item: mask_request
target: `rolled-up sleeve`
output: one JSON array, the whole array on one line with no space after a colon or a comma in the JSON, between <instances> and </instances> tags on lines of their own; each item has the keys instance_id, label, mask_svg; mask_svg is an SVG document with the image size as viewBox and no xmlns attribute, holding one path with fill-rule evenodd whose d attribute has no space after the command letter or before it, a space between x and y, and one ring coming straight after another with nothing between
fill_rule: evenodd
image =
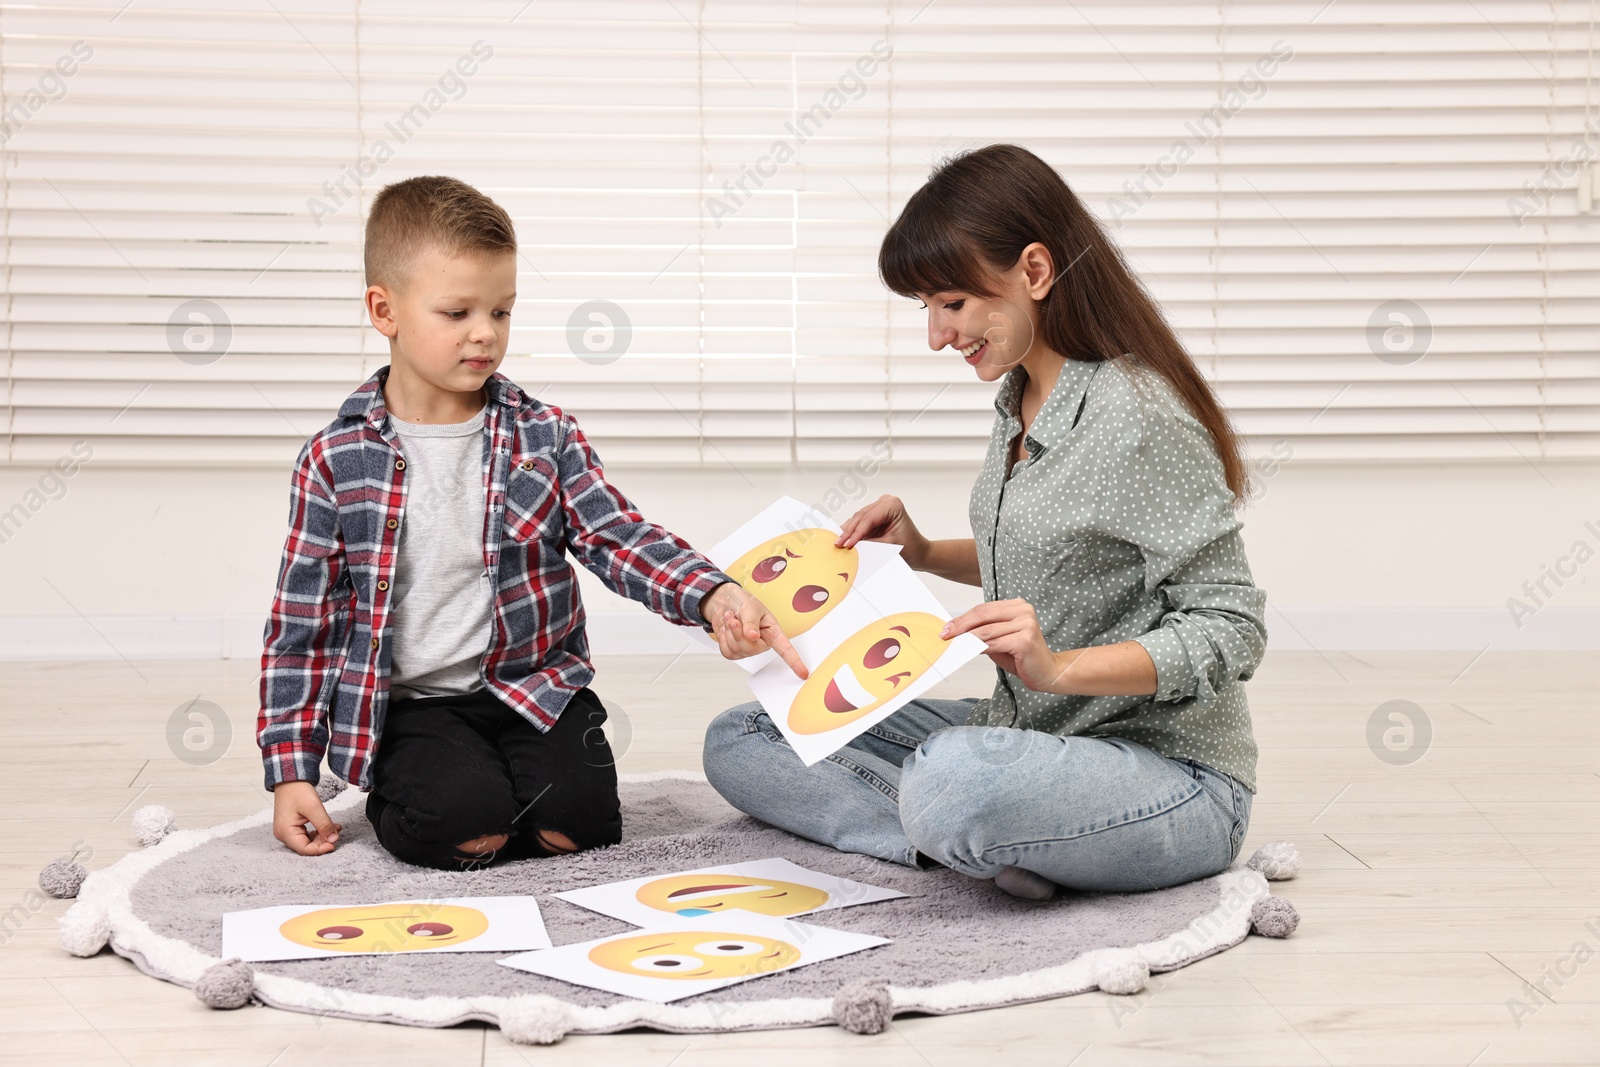
<instances>
[{"instance_id":1,"label":"rolled-up sleeve","mask_svg":"<svg viewBox=\"0 0 1600 1067\"><path fill-rule=\"evenodd\" d=\"M1157 629L1134 639L1146 649L1155 665L1157 677L1156 701L1172 703L1193 698L1199 707L1208 707L1224 687L1251 678L1264 655L1267 635L1264 621L1265 593L1253 584L1238 531L1220 536L1158 587L1169 609Z\"/></svg>"},{"instance_id":2,"label":"rolled-up sleeve","mask_svg":"<svg viewBox=\"0 0 1600 1067\"><path fill-rule=\"evenodd\" d=\"M1156 628L1134 639L1147 650L1157 670L1156 703L1193 702L1207 708L1227 686L1250 678L1264 656L1267 634L1264 620L1265 592L1254 584L1245 553L1238 518L1209 434L1199 422L1162 404L1142 405L1137 420L1122 426L1121 446L1107 451L1097 487L1097 524L1105 533L1137 546L1144 562L1146 592L1158 597L1166 610Z\"/></svg>"}]
</instances>

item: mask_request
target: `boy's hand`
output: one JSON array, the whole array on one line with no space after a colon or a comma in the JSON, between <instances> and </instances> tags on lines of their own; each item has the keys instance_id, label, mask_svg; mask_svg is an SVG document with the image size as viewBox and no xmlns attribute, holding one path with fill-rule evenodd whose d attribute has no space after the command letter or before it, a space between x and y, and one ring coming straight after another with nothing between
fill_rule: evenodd
<instances>
[{"instance_id":1,"label":"boy's hand","mask_svg":"<svg viewBox=\"0 0 1600 1067\"><path fill-rule=\"evenodd\" d=\"M279 783L274 790L274 837L300 855L321 855L333 850L342 826L330 819L314 786L305 780ZM311 823L315 832L307 834L306 823Z\"/></svg>"},{"instance_id":2,"label":"boy's hand","mask_svg":"<svg viewBox=\"0 0 1600 1067\"><path fill-rule=\"evenodd\" d=\"M725 659L742 659L772 648L800 679L808 677L807 669L772 615L760 602L735 582L725 582L701 600L701 613L712 626Z\"/></svg>"}]
</instances>

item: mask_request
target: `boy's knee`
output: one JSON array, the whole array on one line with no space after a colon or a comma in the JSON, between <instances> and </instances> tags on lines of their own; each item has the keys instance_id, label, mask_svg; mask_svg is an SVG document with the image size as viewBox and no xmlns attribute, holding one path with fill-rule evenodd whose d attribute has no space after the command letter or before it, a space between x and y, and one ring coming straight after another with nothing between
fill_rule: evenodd
<instances>
[{"instance_id":1,"label":"boy's knee","mask_svg":"<svg viewBox=\"0 0 1600 1067\"><path fill-rule=\"evenodd\" d=\"M504 835L511 831L516 812L513 798L508 791L501 795L495 790L495 795L476 797L461 797L452 802L443 802L438 806L443 839L453 841L474 837Z\"/></svg>"},{"instance_id":2,"label":"boy's knee","mask_svg":"<svg viewBox=\"0 0 1600 1067\"><path fill-rule=\"evenodd\" d=\"M452 796L441 796L436 799L435 822L430 833L423 834L424 839L431 837L436 847L448 849L454 859L486 863L492 861L509 843L515 809L508 790L503 796L498 790L490 790L481 795L473 795L465 791Z\"/></svg>"},{"instance_id":3,"label":"boy's knee","mask_svg":"<svg viewBox=\"0 0 1600 1067\"><path fill-rule=\"evenodd\" d=\"M484 860L492 857L505 847L509 840L509 834L497 834L483 835L455 846L457 853L462 859Z\"/></svg>"},{"instance_id":4,"label":"boy's knee","mask_svg":"<svg viewBox=\"0 0 1600 1067\"><path fill-rule=\"evenodd\" d=\"M569 802L537 807L518 820L516 833L524 846L518 855L547 856L562 855L620 843L622 836L622 822L620 801L614 787L574 792Z\"/></svg>"},{"instance_id":5,"label":"boy's knee","mask_svg":"<svg viewBox=\"0 0 1600 1067\"><path fill-rule=\"evenodd\" d=\"M619 814L601 814L575 823L569 820L560 822L562 829L543 827L519 830L519 834L525 835L532 855L555 856L618 844L621 840L621 819Z\"/></svg>"},{"instance_id":6,"label":"boy's knee","mask_svg":"<svg viewBox=\"0 0 1600 1067\"><path fill-rule=\"evenodd\" d=\"M567 835L551 830L539 830L536 834L538 841L549 852L573 852L578 851L578 847Z\"/></svg>"},{"instance_id":7,"label":"boy's knee","mask_svg":"<svg viewBox=\"0 0 1600 1067\"><path fill-rule=\"evenodd\" d=\"M381 798L375 791L369 799L367 811L379 843L392 854L408 863L454 871L464 864L483 866L495 861L509 843L516 811L515 800L509 788L491 788L480 782L469 785L445 781L435 783L421 806Z\"/></svg>"}]
</instances>

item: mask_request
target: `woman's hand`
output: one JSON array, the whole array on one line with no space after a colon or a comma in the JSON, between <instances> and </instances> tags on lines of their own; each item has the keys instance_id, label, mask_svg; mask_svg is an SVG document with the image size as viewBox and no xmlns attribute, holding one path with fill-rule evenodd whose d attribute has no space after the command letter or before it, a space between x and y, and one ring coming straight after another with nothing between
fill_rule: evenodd
<instances>
[{"instance_id":1,"label":"woman's hand","mask_svg":"<svg viewBox=\"0 0 1600 1067\"><path fill-rule=\"evenodd\" d=\"M1156 692L1158 679L1155 665L1145 647L1136 640L1053 652L1044 639L1034 607L1024 599L982 603L950 621L941 635L949 638L968 631L986 643L986 655L1002 669L1019 678L1027 689L1040 693L1093 696L1149 696Z\"/></svg>"},{"instance_id":2,"label":"woman's hand","mask_svg":"<svg viewBox=\"0 0 1600 1067\"><path fill-rule=\"evenodd\" d=\"M1043 636L1034 607L1023 598L983 603L952 619L942 632L942 637L951 638L968 631L985 643L987 656L1003 670L1019 678L1027 689L1040 693L1063 692L1061 685L1066 669L1060 656L1049 648Z\"/></svg>"},{"instance_id":3,"label":"woman's hand","mask_svg":"<svg viewBox=\"0 0 1600 1067\"><path fill-rule=\"evenodd\" d=\"M901 500L896 496L884 495L874 502L860 509L842 524L842 531L835 543L840 547L851 547L863 539L901 545L903 558L912 569L923 569L930 543L917 529L910 519Z\"/></svg>"},{"instance_id":4,"label":"woman's hand","mask_svg":"<svg viewBox=\"0 0 1600 1067\"><path fill-rule=\"evenodd\" d=\"M718 586L701 601L701 614L712 627L722 653L728 660L740 659L773 649L800 679L806 678L809 672L769 610L737 583L729 581Z\"/></svg>"}]
</instances>

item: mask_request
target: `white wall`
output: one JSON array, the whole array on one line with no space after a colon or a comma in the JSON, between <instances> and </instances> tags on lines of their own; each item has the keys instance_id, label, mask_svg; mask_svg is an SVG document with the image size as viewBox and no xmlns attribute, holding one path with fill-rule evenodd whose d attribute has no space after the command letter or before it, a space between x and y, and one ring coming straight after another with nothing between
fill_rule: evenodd
<instances>
[{"instance_id":1,"label":"white wall","mask_svg":"<svg viewBox=\"0 0 1600 1067\"><path fill-rule=\"evenodd\" d=\"M1257 580L1269 594L1272 648L1367 648L1600 647L1600 565L1588 558L1600 547L1600 468L1591 463L1532 465L1513 460L1469 465L1330 465L1291 461L1263 480L1265 495L1245 511L1245 534ZM287 472L262 469L120 469L89 462L0 546L0 659L258 655L262 619L270 602L287 516ZM850 482L845 467L672 469L612 466L610 476L652 518L698 544L707 545L782 492L819 503L827 492L901 495L929 536L961 536L966 530L966 494L976 469L889 464L863 487ZM585 592L599 651L671 651L678 639L591 580ZM41 470L0 469L0 511L38 487ZM1545 583L1541 608L1522 589L1557 565L1575 576ZM952 610L973 602L976 591L932 580ZM1517 628L1505 603L1516 596L1537 610Z\"/></svg>"}]
</instances>

